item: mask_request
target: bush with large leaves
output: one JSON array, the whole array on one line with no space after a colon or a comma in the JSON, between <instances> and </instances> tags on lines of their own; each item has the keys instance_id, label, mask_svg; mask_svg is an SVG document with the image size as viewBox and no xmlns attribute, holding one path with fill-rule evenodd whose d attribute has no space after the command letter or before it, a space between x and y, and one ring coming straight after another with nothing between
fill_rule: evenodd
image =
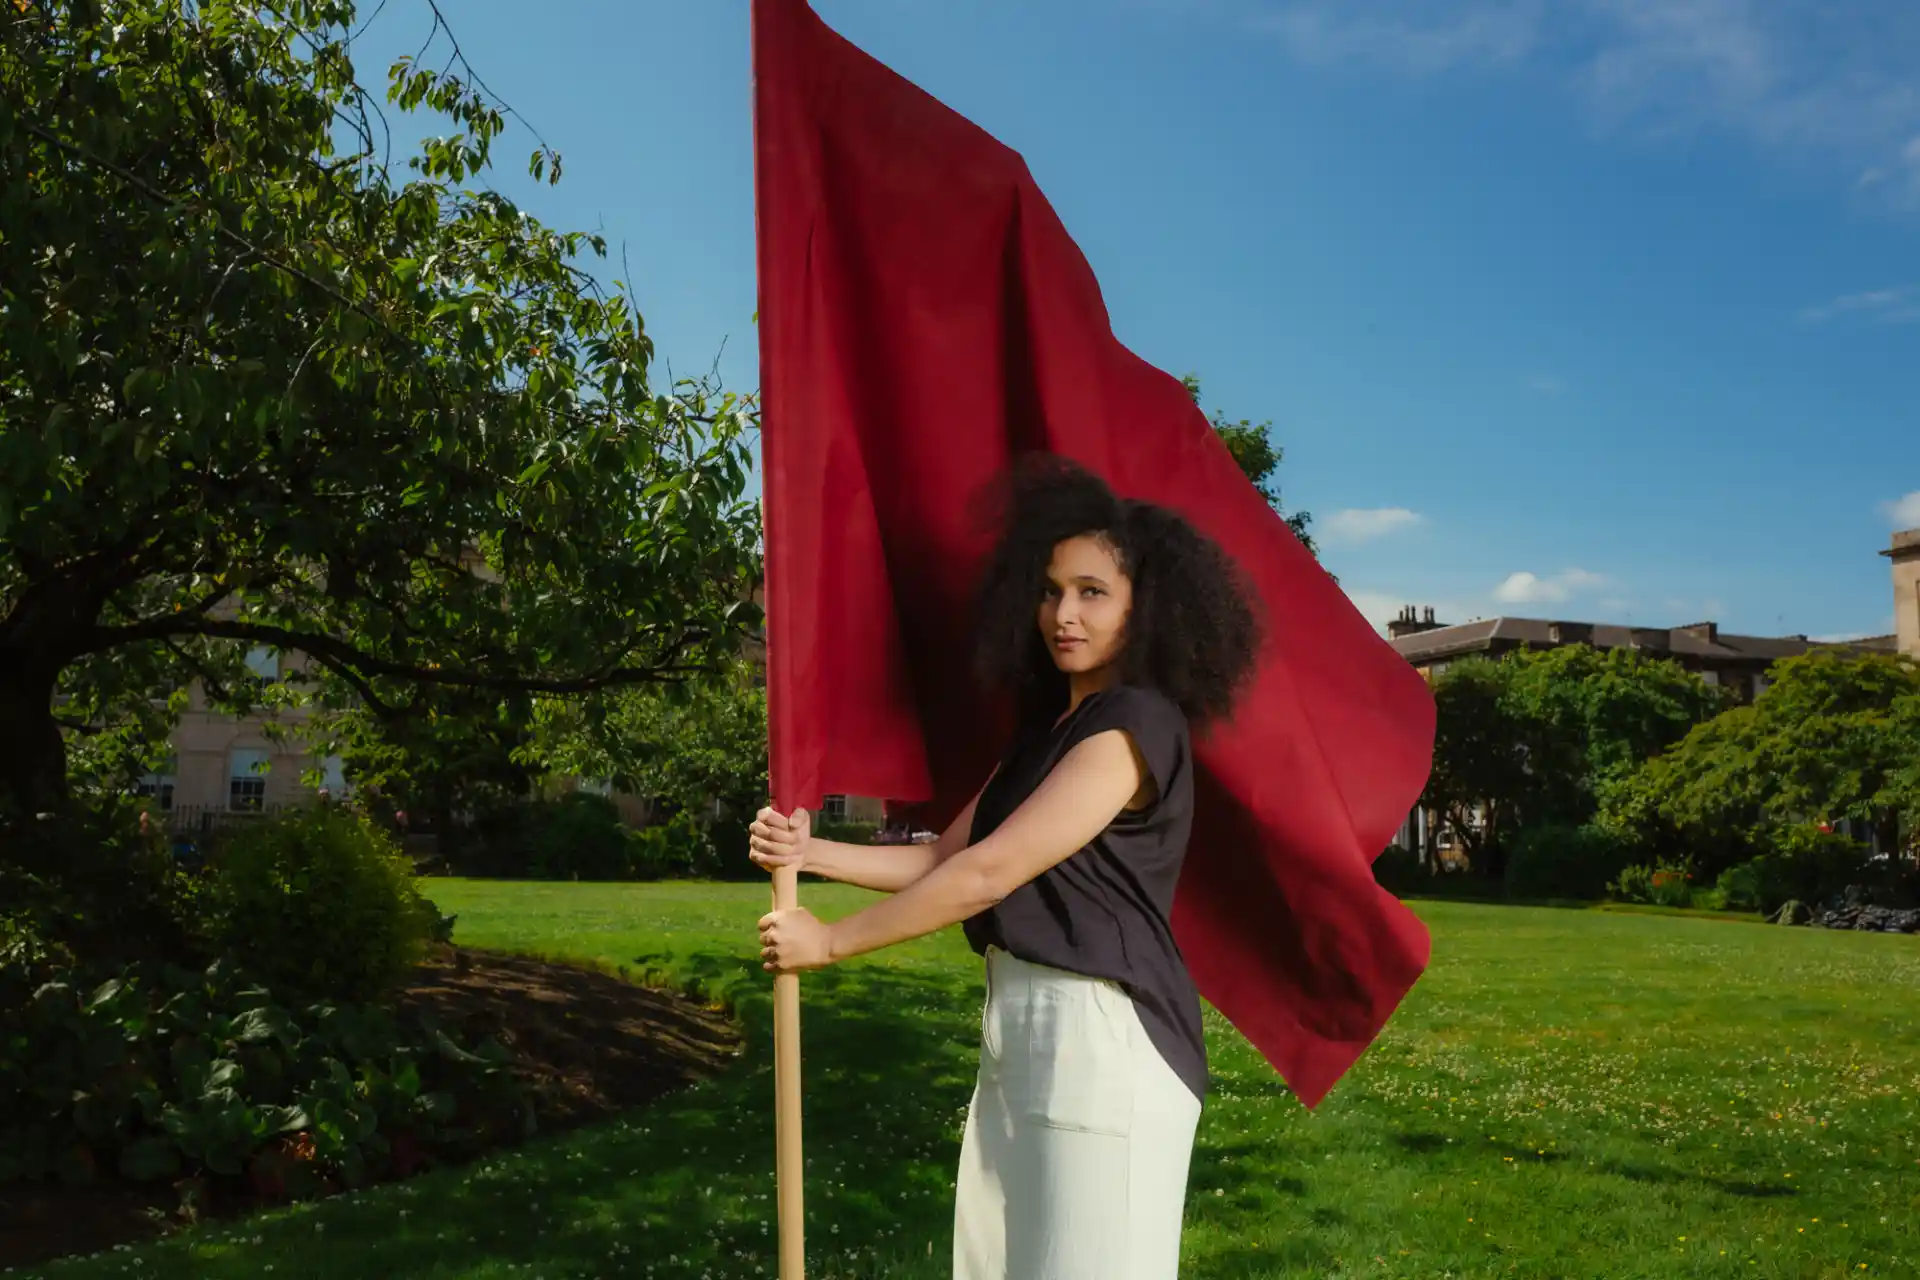
<instances>
[{"instance_id":1,"label":"bush with large leaves","mask_svg":"<svg viewBox=\"0 0 1920 1280\"><path fill-rule=\"evenodd\" d=\"M39 945L93 959L204 959L200 883L184 872L170 855L160 826L143 819L141 805L129 799L105 797L93 805L70 804L39 814L0 813L0 919L13 936L38 938Z\"/></svg>"},{"instance_id":2,"label":"bush with large leaves","mask_svg":"<svg viewBox=\"0 0 1920 1280\"><path fill-rule=\"evenodd\" d=\"M109 1172L137 1182L198 1175L253 1181L254 1189L272 1198L410 1172L424 1160L461 1157L531 1130L531 1105L497 1045L462 1046L431 1021L375 1008L285 1004L222 961L202 971L144 961L113 972L46 961L15 948L0 952L0 1183L56 1177L80 1183Z\"/></svg>"},{"instance_id":3,"label":"bush with large leaves","mask_svg":"<svg viewBox=\"0 0 1920 1280\"><path fill-rule=\"evenodd\" d=\"M219 0L22 1L1 6L0 217L0 725L0 799L27 813L51 808L68 786L64 732L123 733L125 749L93 755L135 774L174 693L198 677L217 706L241 708L260 696L242 661L249 645L308 655L328 705L403 724L422 685L556 695L681 676L720 661L752 623L757 517L744 496L752 406L695 385L651 385L652 343L625 293L606 291L581 258L605 253L600 238L547 228L483 183L507 118L456 56L394 65L385 97L399 110L437 115L441 132L390 160L377 98L355 79L351 0L307 0L273 11ZM559 176L559 156L542 146L529 161L534 174Z\"/></svg>"}]
</instances>

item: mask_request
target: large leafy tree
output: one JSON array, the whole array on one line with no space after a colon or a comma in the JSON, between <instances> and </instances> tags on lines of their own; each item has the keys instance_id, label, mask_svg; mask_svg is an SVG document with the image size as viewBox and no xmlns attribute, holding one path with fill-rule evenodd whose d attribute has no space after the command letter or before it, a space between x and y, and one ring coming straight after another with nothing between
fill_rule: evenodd
<instances>
[{"instance_id":1,"label":"large leafy tree","mask_svg":"<svg viewBox=\"0 0 1920 1280\"><path fill-rule=\"evenodd\" d=\"M1650 659L1630 649L1599 649L1586 645L1567 645L1544 651L1515 653L1507 699L1521 731L1527 770L1526 822L1580 825L1594 816L1599 795L1607 786L1682 739L1696 725L1713 717L1726 706L1723 692L1670 660Z\"/></svg>"},{"instance_id":2,"label":"large leafy tree","mask_svg":"<svg viewBox=\"0 0 1920 1280\"><path fill-rule=\"evenodd\" d=\"M378 95L361 88L349 53L356 7L348 0L294 0L274 11L226 0L12 0L0 15L0 725L0 799L38 808L66 790L64 734L154 718L154 700L199 675L244 705L256 690L239 665L248 645L307 653L322 679L380 715L403 716L418 686L557 694L681 677L734 649L754 574L755 513L743 499L751 406L696 385L659 389L648 380L653 346L624 291L605 289L581 263L605 248L596 237L551 230L481 183L507 121L436 22L436 70L407 59L390 68L386 101L400 112L434 114L443 128L402 162L392 159ZM559 157L543 146L530 156L533 174L558 178Z\"/></svg>"},{"instance_id":3,"label":"large leafy tree","mask_svg":"<svg viewBox=\"0 0 1920 1280\"><path fill-rule=\"evenodd\" d=\"M1503 661L1475 657L1453 665L1435 685L1436 725L1433 764L1421 803L1451 835L1470 863L1487 870L1490 857L1496 857L1501 835L1524 800L1527 784L1523 743L1528 733L1514 710L1510 695L1515 667Z\"/></svg>"},{"instance_id":4,"label":"large leafy tree","mask_svg":"<svg viewBox=\"0 0 1920 1280\"><path fill-rule=\"evenodd\" d=\"M1581 825L1592 818L1608 790L1713 715L1724 705L1718 691L1671 661L1649 659L1631 651L1570 645L1539 652L1520 651L1496 660L1474 659L1455 664L1436 682L1436 756L1423 804L1436 814L1478 868L1496 876L1503 871L1504 844L1520 826L1538 824Z\"/></svg>"},{"instance_id":5,"label":"large leafy tree","mask_svg":"<svg viewBox=\"0 0 1920 1280\"><path fill-rule=\"evenodd\" d=\"M1276 475L1285 451L1272 442L1272 422L1255 423L1249 419L1233 420L1217 409L1208 419L1239 467L1269 504L1279 513L1309 552L1317 557L1317 548L1310 531L1312 515L1304 510L1289 512L1283 506ZM1197 375L1189 374L1181 379L1197 406L1201 403L1201 384Z\"/></svg>"},{"instance_id":6,"label":"large leafy tree","mask_svg":"<svg viewBox=\"0 0 1920 1280\"><path fill-rule=\"evenodd\" d=\"M1650 763L1609 802L1626 821L1662 821L1669 829L1698 841L1756 843L1767 828L1790 823L1849 819L1875 829L1883 849L1896 846L1902 826L1920 826L1920 665L1893 655L1817 650L1774 664L1769 687L1749 706L1732 709L1693 730L1671 751Z\"/></svg>"},{"instance_id":7,"label":"large leafy tree","mask_svg":"<svg viewBox=\"0 0 1920 1280\"><path fill-rule=\"evenodd\" d=\"M336 757L361 803L377 811L406 810L412 824L429 826L448 849L458 841L463 823L478 814L532 796L546 773L539 760L526 754L538 705L531 695L488 688L422 684L414 687L401 704L377 710L358 704L314 718L300 732L313 754Z\"/></svg>"},{"instance_id":8,"label":"large leafy tree","mask_svg":"<svg viewBox=\"0 0 1920 1280\"><path fill-rule=\"evenodd\" d=\"M607 781L622 790L687 811L705 813L715 802L736 821L755 812L768 794L768 749L765 687L755 663L743 657L712 676L675 685L657 685L608 691L563 703L550 701L540 704L536 734L526 753L558 772Z\"/></svg>"}]
</instances>

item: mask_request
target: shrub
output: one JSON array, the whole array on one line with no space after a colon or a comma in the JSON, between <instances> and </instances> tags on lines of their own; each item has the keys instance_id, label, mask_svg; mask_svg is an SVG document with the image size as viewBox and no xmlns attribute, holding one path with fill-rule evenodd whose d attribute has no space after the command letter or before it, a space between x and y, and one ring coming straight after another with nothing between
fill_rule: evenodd
<instances>
[{"instance_id":1,"label":"shrub","mask_svg":"<svg viewBox=\"0 0 1920 1280\"><path fill-rule=\"evenodd\" d=\"M526 803L514 802L482 806L464 823L443 834L440 844L442 858L450 873L481 878L513 878L525 875L524 836Z\"/></svg>"},{"instance_id":2,"label":"shrub","mask_svg":"<svg viewBox=\"0 0 1920 1280\"><path fill-rule=\"evenodd\" d=\"M1623 869L1608 886L1608 896L1615 901L1644 904L1653 902L1651 882L1654 868L1643 864L1635 864Z\"/></svg>"},{"instance_id":3,"label":"shrub","mask_svg":"<svg viewBox=\"0 0 1920 1280\"><path fill-rule=\"evenodd\" d=\"M708 855L713 859L711 871L695 873L728 880L764 880L766 873L749 859L751 811L744 819L730 812L707 827L706 835Z\"/></svg>"},{"instance_id":4,"label":"shrub","mask_svg":"<svg viewBox=\"0 0 1920 1280\"><path fill-rule=\"evenodd\" d=\"M1823 831L1810 823L1778 829L1772 836L1773 851L1744 864L1739 883L1750 884L1754 907L1770 915L1791 900L1815 904L1823 903L1852 885L1874 880L1874 870L1858 844L1843 835Z\"/></svg>"},{"instance_id":5,"label":"shrub","mask_svg":"<svg viewBox=\"0 0 1920 1280\"><path fill-rule=\"evenodd\" d=\"M608 797L576 791L553 800L540 802L529 807L525 829L526 873L537 879L605 881L627 879L633 874L634 852L627 827L622 821L617 807Z\"/></svg>"},{"instance_id":6,"label":"shrub","mask_svg":"<svg viewBox=\"0 0 1920 1280\"><path fill-rule=\"evenodd\" d=\"M1638 864L1624 868L1607 887L1609 896L1617 901L1676 907L1707 905L1706 901L1695 902L1694 872L1690 863L1663 860L1654 865Z\"/></svg>"},{"instance_id":7,"label":"shrub","mask_svg":"<svg viewBox=\"0 0 1920 1280\"><path fill-rule=\"evenodd\" d=\"M1634 849L1628 837L1613 829L1590 824L1577 827L1546 825L1522 828L1510 846L1505 876L1506 892L1513 898L1598 900L1606 894L1610 882L1628 865Z\"/></svg>"},{"instance_id":8,"label":"shrub","mask_svg":"<svg viewBox=\"0 0 1920 1280\"><path fill-rule=\"evenodd\" d=\"M0 817L0 908L11 921L14 934L29 931L44 943L102 961L141 958L204 962L196 927L195 882L173 861L160 825L143 819L143 806L126 798L108 797L91 804L74 804L47 814Z\"/></svg>"},{"instance_id":9,"label":"shrub","mask_svg":"<svg viewBox=\"0 0 1920 1280\"><path fill-rule=\"evenodd\" d=\"M1693 903L1692 871L1685 864L1668 864L1664 863L1652 870L1648 883L1651 899L1654 904L1671 907L1687 907Z\"/></svg>"},{"instance_id":10,"label":"shrub","mask_svg":"<svg viewBox=\"0 0 1920 1280\"><path fill-rule=\"evenodd\" d=\"M609 798L585 792L574 792L552 799L503 805L484 810L464 832L458 845L449 845L449 862L461 873L487 877L557 880L608 881L648 876L643 864L647 855L621 817L618 807Z\"/></svg>"},{"instance_id":11,"label":"shrub","mask_svg":"<svg viewBox=\"0 0 1920 1280\"><path fill-rule=\"evenodd\" d=\"M530 1132L530 1104L497 1045L462 1046L422 1015L402 1017L375 1007L283 1006L223 961L199 971L144 961L115 972L67 967L36 973L0 957L0 1055L0 1183L53 1177L85 1183L104 1170L140 1183L201 1175L252 1182L255 1192L274 1200L411 1172L425 1159L466 1157L502 1139ZM14 998L26 981L34 984L26 998Z\"/></svg>"},{"instance_id":12,"label":"shrub","mask_svg":"<svg viewBox=\"0 0 1920 1280\"><path fill-rule=\"evenodd\" d=\"M1920 908L1920 865L1898 856L1869 863L1863 883L1868 902L1872 905L1904 910Z\"/></svg>"},{"instance_id":13,"label":"shrub","mask_svg":"<svg viewBox=\"0 0 1920 1280\"><path fill-rule=\"evenodd\" d=\"M440 916L418 891L411 864L390 837L363 817L335 807L315 807L261 821L236 833L215 858L208 887L209 925L214 942L246 971L277 991L320 998L365 1002L393 989L418 961Z\"/></svg>"},{"instance_id":14,"label":"shrub","mask_svg":"<svg viewBox=\"0 0 1920 1280\"><path fill-rule=\"evenodd\" d=\"M1722 905L1729 910L1754 911L1765 910L1762 890L1763 870L1758 860L1751 860L1729 868L1722 872L1716 883L1715 890L1720 896Z\"/></svg>"},{"instance_id":15,"label":"shrub","mask_svg":"<svg viewBox=\"0 0 1920 1280\"><path fill-rule=\"evenodd\" d=\"M1398 894L1414 893L1424 887L1433 877L1421 863L1415 852L1396 843L1389 845L1372 864L1376 882L1391 892Z\"/></svg>"},{"instance_id":16,"label":"shrub","mask_svg":"<svg viewBox=\"0 0 1920 1280\"><path fill-rule=\"evenodd\" d=\"M655 879L712 875L719 867L716 847L708 832L691 813L682 811L664 824L647 827L633 833L633 871L636 878Z\"/></svg>"}]
</instances>

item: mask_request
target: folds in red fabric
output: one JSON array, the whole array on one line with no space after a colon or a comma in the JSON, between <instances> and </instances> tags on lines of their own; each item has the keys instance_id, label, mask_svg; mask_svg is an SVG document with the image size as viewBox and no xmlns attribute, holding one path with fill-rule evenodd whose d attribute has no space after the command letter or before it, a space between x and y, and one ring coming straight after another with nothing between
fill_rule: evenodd
<instances>
[{"instance_id":1,"label":"folds in red fabric","mask_svg":"<svg viewBox=\"0 0 1920 1280\"><path fill-rule=\"evenodd\" d=\"M755 114L770 712L775 795L783 805L814 805L824 790L930 802L930 817L943 824L981 785L1005 743L1005 708L972 678L969 602L988 544L971 501L1025 451L1050 450L1094 470L1122 494L1175 508L1230 552L1260 595L1268 636L1260 668L1233 720L1197 737L1197 820L1176 904L1176 934L1200 991L1271 1061L1305 1105L1314 1106L1367 1047L1427 964L1430 939L1413 913L1374 882L1371 866L1417 799L1430 769L1434 715L1428 686L1369 625L1244 477L1184 388L1116 340L1094 275L1017 154L829 30L802 0L755 0Z\"/></svg>"}]
</instances>

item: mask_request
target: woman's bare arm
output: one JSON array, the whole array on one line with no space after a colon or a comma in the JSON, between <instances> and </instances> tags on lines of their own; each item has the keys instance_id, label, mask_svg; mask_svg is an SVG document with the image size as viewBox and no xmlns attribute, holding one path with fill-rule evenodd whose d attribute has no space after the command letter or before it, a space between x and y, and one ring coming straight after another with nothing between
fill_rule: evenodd
<instances>
[{"instance_id":1,"label":"woman's bare arm","mask_svg":"<svg viewBox=\"0 0 1920 1280\"><path fill-rule=\"evenodd\" d=\"M933 845L881 846L854 845L808 837L800 844L799 870L832 880L882 892L898 892L917 882L948 859L966 848L979 798L977 793ZM754 846L753 861L769 869L794 863L793 856L761 851L786 845L776 816L763 815L753 826Z\"/></svg>"},{"instance_id":2,"label":"woman's bare arm","mask_svg":"<svg viewBox=\"0 0 1920 1280\"><path fill-rule=\"evenodd\" d=\"M1035 791L992 835L941 860L918 879L888 898L830 925L831 957L834 961L928 934L977 914L1081 849L1104 829L1140 794L1149 776L1129 734L1116 730L1097 734L1072 748Z\"/></svg>"}]
</instances>

